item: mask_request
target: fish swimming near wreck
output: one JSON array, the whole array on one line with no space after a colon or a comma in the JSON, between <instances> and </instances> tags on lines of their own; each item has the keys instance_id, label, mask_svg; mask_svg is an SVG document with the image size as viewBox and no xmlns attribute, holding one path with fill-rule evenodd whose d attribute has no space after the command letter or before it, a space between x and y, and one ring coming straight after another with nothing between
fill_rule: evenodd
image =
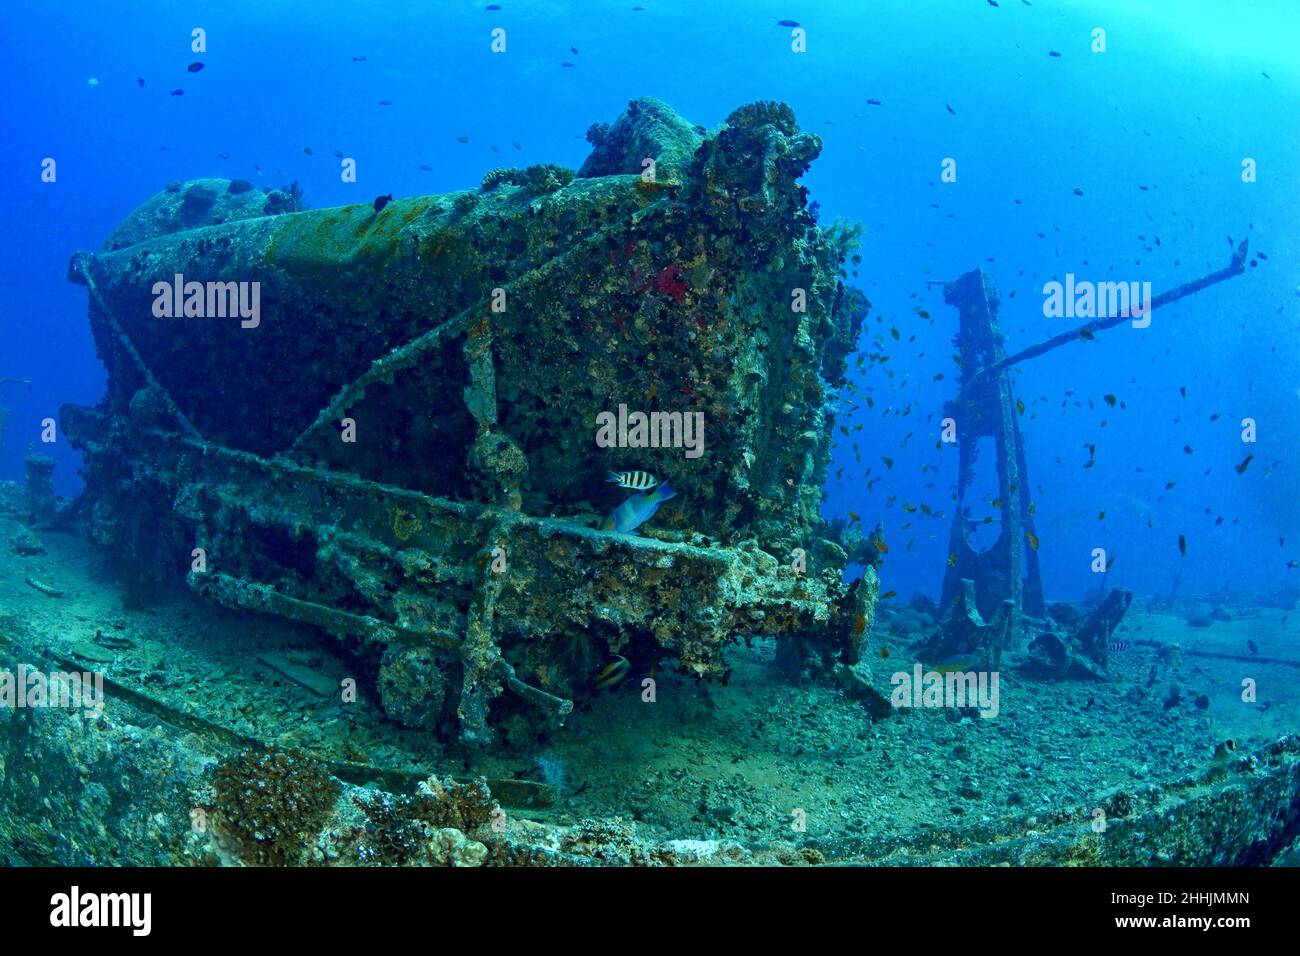
<instances>
[{"instance_id":1,"label":"fish swimming near wreck","mask_svg":"<svg viewBox=\"0 0 1300 956\"><path fill-rule=\"evenodd\" d=\"M621 682L627 675L630 669L630 662L621 655L615 655L616 659L607 665L593 677L593 684L596 689L600 690L612 688Z\"/></svg>"},{"instance_id":2,"label":"fish swimming near wreck","mask_svg":"<svg viewBox=\"0 0 1300 956\"><path fill-rule=\"evenodd\" d=\"M981 655L974 653L958 653L931 665L930 669L939 674L945 674L977 669L982 663Z\"/></svg>"},{"instance_id":3,"label":"fish swimming near wreck","mask_svg":"<svg viewBox=\"0 0 1300 956\"><path fill-rule=\"evenodd\" d=\"M656 477L648 472L636 470L636 471L615 472L609 471L607 482L616 483L621 487L641 491L649 490L658 484Z\"/></svg>"},{"instance_id":4,"label":"fish swimming near wreck","mask_svg":"<svg viewBox=\"0 0 1300 956\"><path fill-rule=\"evenodd\" d=\"M1213 767L1220 768L1226 766L1232 762L1237 746L1236 742L1230 738L1219 743L1216 747L1213 753L1211 763Z\"/></svg>"},{"instance_id":5,"label":"fish swimming near wreck","mask_svg":"<svg viewBox=\"0 0 1300 956\"><path fill-rule=\"evenodd\" d=\"M601 531L616 531L629 534L652 517L661 503L677 495L666 480L652 490L631 496L612 511L601 525Z\"/></svg>"}]
</instances>

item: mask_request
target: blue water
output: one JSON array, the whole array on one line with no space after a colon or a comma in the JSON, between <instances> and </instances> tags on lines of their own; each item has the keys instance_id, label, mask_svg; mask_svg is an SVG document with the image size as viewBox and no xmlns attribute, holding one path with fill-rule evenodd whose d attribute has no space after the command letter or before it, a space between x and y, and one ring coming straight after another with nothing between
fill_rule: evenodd
<instances>
[{"instance_id":1,"label":"blue water","mask_svg":"<svg viewBox=\"0 0 1300 956\"><path fill-rule=\"evenodd\" d=\"M860 411L839 423L862 428L837 443L825 513L858 513L868 529L883 517L890 551L882 573L887 589L936 593L945 562L956 454L935 449L942 402L953 395L955 314L927 282L985 268L1003 297L1002 323L1012 350L1062 331L1068 323L1042 316L1042 284L1054 277L1150 281L1157 292L1223 266L1241 238L1269 257L1244 275L1155 314L1149 330L1121 327L1028 364L1017 377L1048 597L1076 598L1095 585L1090 551L1100 545L1119 558L1109 584L1166 593L1179 566L1178 535L1189 542L1181 588L1192 593L1300 579L1285 563L1300 558L1298 490L1300 249L1295 224L1300 88L1294 2L1083 2L952 0L725 2L580 2L431 3L426 0L184 3L159 0L51 4L12 0L0 7L0 59L7 144L0 152L0 288L4 289L0 375L33 379L33 389L0 384L0 402L13 410L0 465L0 479L21 480L24 450L62 402L95 403L105 382L86 324L86 291L64 279L72 251L95 249L130 210L171 181L218 174L276 186L298 179L312 207L472 188L492 166L547 162L580 166L589 124L612 121L633 96L658 96L697 124L715 127L737 106L759 99L785 100L825 147L805 180L825 222L840 216L866 224L857 280L874 304L861 346L892 355L855 373ZM77 491L76 453L56 442L59 492ZM795 54L778 19L797 19L807 31L807 53ZM341 183L334 149L358 160L359 182ZM507 53L489 52L492 28L507 29ZM939 181L943 158L957 159L958 183ZM1240 421L1258 421L1258 443L1242 444ZM923 502L946 516L927 520L902 509ZM191 53L191 28L207 30L207 52ZM1242 158L1257 161L1258 182L1241 182ZM43 158L57 160L57 183L40 181ZM1106 29L1107 52L1091 52L1093 28Z\"/></svg>"}]
</instances>

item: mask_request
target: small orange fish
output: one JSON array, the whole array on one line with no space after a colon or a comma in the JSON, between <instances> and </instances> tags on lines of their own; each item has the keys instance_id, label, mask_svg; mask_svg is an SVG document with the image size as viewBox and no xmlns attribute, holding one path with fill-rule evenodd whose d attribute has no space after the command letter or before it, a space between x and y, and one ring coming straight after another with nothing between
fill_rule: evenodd
<instances>
[{"instance_id":1,"label":"small orange fish","mask_svg":"<svg viewBox=\"0 0 1300 956\"><path fill-rule=\"evenodd\" d=\"M890 590L881 595L880 598L882 600L887 600L897 596L897 590Z\"/></svg>"},{"instance_id":2,"label":"small orange fish","mask_svg":"<svg viewBox=\"0 0 1300 956\"><path fill-rule=\"evenodd\" d=\"M872 539L871 543L880 553L885 554L889 553L889 549L886 544L883 538L879 537Z\"/></svg>"},{"instance_id":3,"label":"small orange fish","mask_svg":"<svg viewBox=\"0 0 1300 956\"><path fill-rule=\"evenodd\" d=\"M1039 547L1039 538L1032 532L1026 532L1025 536L1029 545L1033 550L1037 551Z\"/></svg>"}]
</instances>

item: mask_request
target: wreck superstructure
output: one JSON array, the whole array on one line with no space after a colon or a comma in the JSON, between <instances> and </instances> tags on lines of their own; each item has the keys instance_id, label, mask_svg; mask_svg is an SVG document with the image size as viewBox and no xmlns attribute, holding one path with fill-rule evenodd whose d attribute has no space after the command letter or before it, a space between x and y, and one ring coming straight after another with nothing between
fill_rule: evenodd
<instances>
[{"instance_id":1,"label":"wreck superstructure","mask_svg":"<svg viewBox=\"0 0 1300 956\"><path fill-rule=\"evenodd\" d=\"M823 660L855 661L875 600L874 580L846 587L844 550L824 536L818 512L830 449L831 403L868 303L841 280L842 243L809 216L798 180L821 147L780 103L742 107L712 134L684 122L662 103L637 99L612 127L592 127L593 152L578 174L551 165L489 172L480 190L302 212L296 191L267 193L221 179L176 184L134 212L99 253L74 256L69 278L88 286L90 321L110 385L98 408L64 407L61 425L86 458L86 530L143 574L180 580L221 605L280 615L361 641L389 716L482 746L515 720L521 736L566 715L594 669L621 653L639 674L663 660L707 679L724 675L723 647L738 636L773 635ZM688 458L680 447L600 447L594 439L598 415L620 408L699 415L707 434L704 455ZM678 494L639 535L598 531L599 517L617 503L606 473L641 468L671 482ZM256 284L257 319L228 314L158 317L163 288L188 282Z\"/></svg>"}]
</instances>

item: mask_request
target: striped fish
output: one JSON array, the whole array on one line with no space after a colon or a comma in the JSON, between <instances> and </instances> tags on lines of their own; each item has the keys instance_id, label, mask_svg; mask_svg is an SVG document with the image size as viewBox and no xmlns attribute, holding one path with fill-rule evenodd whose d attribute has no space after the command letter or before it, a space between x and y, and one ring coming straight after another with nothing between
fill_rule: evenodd
<instances>
[{"instance_id":1,"label":"striped fish","mask_svg":"<svg viewBox=\"0 0 1300 956\"><path fill-rule=\"evenodd\" d=\"M607 482L615 483L624 488L643 491L654 487L659 483L654 475L644 471L635 471L617 472L609 471Z\"/></svg>"},{"instance_id":2,"label":"striped fish","mask_svg":"<svg viewBox=\"0 0 1300 956\"><path fill-rule=\"evenodd\" d=\"M1122 653L1128 650L1131 645L1126 641L1121 640L1111 641L1108 647L1108 651L1113 654Z\"/></svg>"},{"instance_id":3,"label":"striped fish","mask_svg":"<svg viewBox=\"0 0 1300 956\"><path fill-rule=\"evenodd\" d=\"M606 689L614 687L626 677L630 669L630 662L621 655L614 655L615 659L594 676L593 683L596 689Z\"/></svg>"}]
</instances>

